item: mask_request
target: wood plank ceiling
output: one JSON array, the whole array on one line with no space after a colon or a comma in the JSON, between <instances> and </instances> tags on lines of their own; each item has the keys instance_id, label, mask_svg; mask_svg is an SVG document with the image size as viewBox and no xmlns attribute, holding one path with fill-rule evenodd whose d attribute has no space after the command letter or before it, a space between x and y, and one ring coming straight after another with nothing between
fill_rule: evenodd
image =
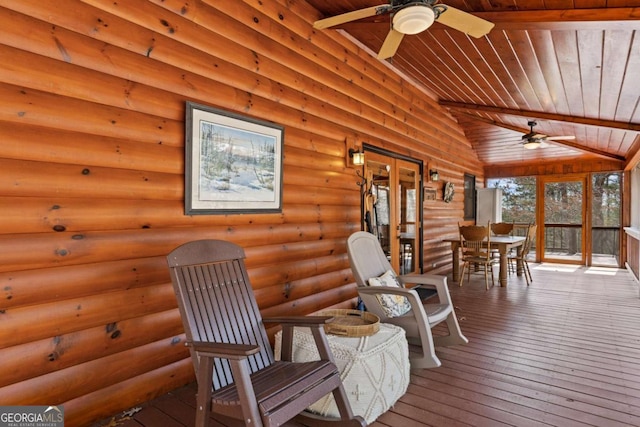
<instances>
[{"instance_id":1,"label":"wood plank ceiling","mask_svg":"<svg viewBox=\"0 0 640 427\"><path fill-rule=\"evenodd\" d=\"M640 0L446 0L446 4L497 24L487 36L476 39L437 23L421 34L405 36L396 54L389 62L436 95L458 120L485 166L541 161L564 160L599 157L619 159L629 164L637 163L640 128ZM390 15L386 14L349 23L323 31L343 30L374 52L380 49L390 27ZM306 0L318 10L321 18L386 3L379 0ZM529 132L527 121L537 120L536 131L549 136L574 135L575 140L548 142L544 148L533 150L524 149L521 140L522 135Z\"/></svg>"}]
</instances>

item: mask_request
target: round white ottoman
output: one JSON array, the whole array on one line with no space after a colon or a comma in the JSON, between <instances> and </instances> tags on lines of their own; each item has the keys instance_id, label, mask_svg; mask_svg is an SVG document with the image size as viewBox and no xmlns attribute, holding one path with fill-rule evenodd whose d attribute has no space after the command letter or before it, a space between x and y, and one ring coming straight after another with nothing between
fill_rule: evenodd
<instances>
[{"instance_id":1,"label":"round white ottoman","mask_svg":"<svg viewBox=\"0 0 640 427\"><path fill-rule=\"evenodd\" d=\"M380 324L379 332L371 336L348 337L326 334L336 364L340 371L343 384L354 414L361 416L370 424L386 411L406 392L410 378L410 370L407 340L403 329L394 325ZM293 361L319 360L319 356L312 335L307 328L296 328L294 332L293 349ZM330 393L307 409L324 416L339 417L338 411L332 395ZM275 339L275 358L280 359L281 333L277 333Z\"/></svg>"}]
</instances>

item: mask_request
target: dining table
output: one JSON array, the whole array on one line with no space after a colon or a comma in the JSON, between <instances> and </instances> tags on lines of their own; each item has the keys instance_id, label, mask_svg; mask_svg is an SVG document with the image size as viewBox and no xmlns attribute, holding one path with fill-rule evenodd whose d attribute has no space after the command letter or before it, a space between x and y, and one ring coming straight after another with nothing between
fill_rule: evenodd
<instances>
[{"instance_id":1,"label":"dining table","mask_svg":"<svg viewBox=\"0 0 640 427\"><path fill-rule=\"evenodd\" d=\"M525 239L526 238L522 236L491 236L489 244L491 249L498 249L499 257L499 281L501 287L507 287L508 263L508 253L515 248L519 259ZM452 276L453 281L460 282L460 238L451 238L442 240L451 244L452 256ZM518 259L516 273L520 277L523 273L522 261Z\"/></svg>"}]
</instances>

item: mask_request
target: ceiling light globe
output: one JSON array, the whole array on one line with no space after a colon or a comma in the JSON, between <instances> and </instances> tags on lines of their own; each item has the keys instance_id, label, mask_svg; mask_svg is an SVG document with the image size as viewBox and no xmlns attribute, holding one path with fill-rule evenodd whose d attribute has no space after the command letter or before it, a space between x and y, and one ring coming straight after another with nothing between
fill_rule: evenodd
<instances>
[{"instance_id":1,"label":"ceiling light globe","mask_svg":"<svg viewBox=\"0 0 640 427\"><path fill-rule=\"evenodd\" d=\"M529 149L536 149L540 147L541 143L538 141L531 141L529 142L525 142L524 144L524 148Z\"/></svg>"},{"instance_id":2,"label":"ceiling light globe","mask_svg":"<svg viewBox=\"0 0 640 427\"><path fill-rule=\"evenodd\" d=\"M431 26L435 19L435 15L433 11L430 7L421 5L416 5L404 8L395 13L393 20L393 29L401 33L410 35L419 33L425 30Z\"/></svg>"}]
</instances>

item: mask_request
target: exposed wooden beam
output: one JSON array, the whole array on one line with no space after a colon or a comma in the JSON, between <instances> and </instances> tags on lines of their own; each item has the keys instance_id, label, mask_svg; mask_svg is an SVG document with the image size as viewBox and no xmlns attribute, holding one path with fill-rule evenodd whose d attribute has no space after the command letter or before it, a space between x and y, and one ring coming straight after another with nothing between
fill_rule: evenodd
<instances>
[{"instance_id":1,"label":"exposed wooden beam","mask_svg":"<svg viewBox=\"0 0 640 427\"><path fill-rule=\"evenodd\" d=\"M608 30L612 29L635 30L640 30L640 7L622 7L618 8L563 9L549 10L532 10L488 12L470 12L474 15L494 23L496 27L491 31L502 30L538 30L542 29L551 30ZM342 28L357 27L361 29L367 25L389 25L389 13L361 20L347 23L332 28ZM432 29L441 30L450 28L436 22Z\"/></svg>"},{"instance_id":2,"label":"exposed wooden beam","mask_svg":"<svg viewBox=\"0 0 640 427\"><path fill-rule=\"evenodd\" d=\"M456 115L462 115L471 119L483 122L488 124L498 126L510 130L520 133L526 134L531 130L527 128L525 129L498 122L494 120L481 116L469 113L463 112L457 112Z\"/></svg>"},{"instance_id":3,"label":"exposed wooden beam","mask_svg":"<svg viewBox=\"0 0 640 427\"><path fill-rule=\"evenodd\" d=\"M489 113L515 115L532 119L536 118L562 122L574 123L578 124L640 132L640 124L590 118L586 117L580 117L537 111L523 110L483 105L442 100L438 103L445 107L461 110L489 112Z\"/></svg>"},{"instance_id":4,"label":"exposed wooden beam","mask_svg":"<svg viewBox=\"0 0 640 427\"><path fill-rule=\"evenodd\" d=\"M587 147L573 141L559 140L554 140L546 142L561 145L604 157L617 160L624 161L626 157L601 150L595 148ZM480 121L489 124L526 134L531 130L528 129L523 129L498 122L494 120L472 114L461 112L456 113L462 115L471 119Z\"/></svg>"},{"instance_id":5,"label":"exposed wooden beam","mask_svg":"<svg viewBox=\"0 0 640 427\"><path fill-rule=\"evenodd\" d=\"M637 135L633 143L631 148L628 153L628 158L625 166L625 170L630 170L640 163L640 135Z\"/></svg>"},{"instance_id":6,"label":"exposed wooden beam","mask_svg":"<svg viewBox=\"0 0 640 427\"><path fill-rule=\"evenodd\" d=\"M629 7L627 8L604 8L582 9L540 10L485 12L472 13L473 14L496 24L494 29L526 29L569 30L596 29L601 30L614 29L635 30L640 29L640 7Z\"/></svg>"}]
</instances>

